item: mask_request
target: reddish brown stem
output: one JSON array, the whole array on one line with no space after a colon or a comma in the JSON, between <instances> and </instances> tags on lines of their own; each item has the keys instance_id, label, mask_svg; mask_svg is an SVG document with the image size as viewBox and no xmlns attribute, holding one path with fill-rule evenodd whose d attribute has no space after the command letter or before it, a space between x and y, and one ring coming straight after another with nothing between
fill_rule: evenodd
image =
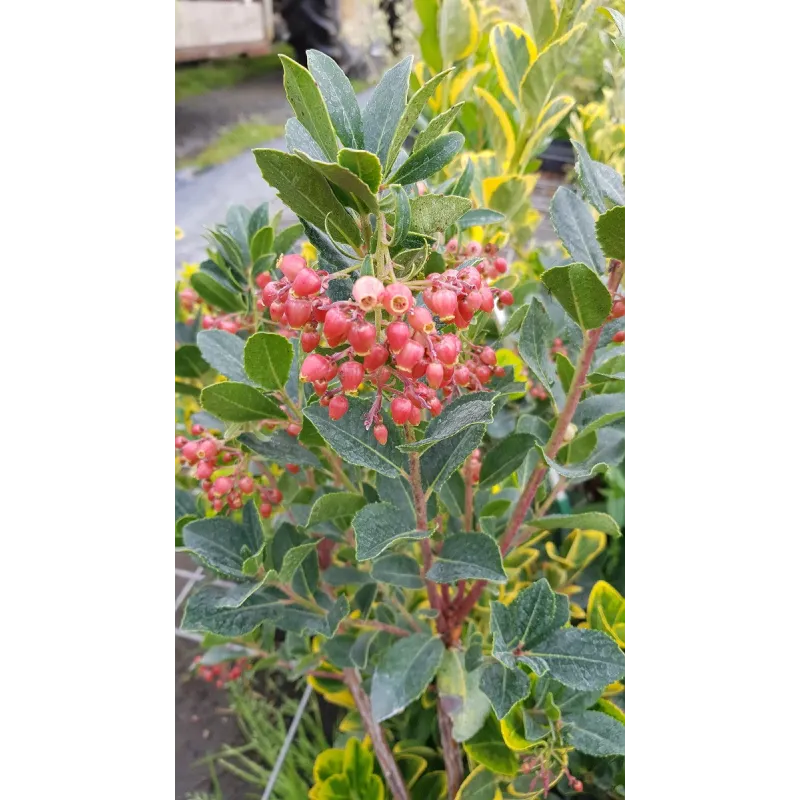
<instances>
[{"instance_id":1,"label":"reddish brown stem","mask_svg":"<svg viewBox=\"0 0 800 800\"><path fill-rule=\"evenodd\" d=\"M545 453L551 460L555 458L563 444L566 431L571 422L584 389L584 385L604 326L585 333L584 344L564 406L559 415L557 423L545 448ZM507 555L535 498L539 487L547 474L548 467L546 462L536 467L529 478L519 498L500 543L500 549L503 556ZM487 582L478 581L452 616L452 624L456 624L464 620L480 596ZM608 290L612 295L617 290L623 274L622 262L612 261L609 275Z\"/></svg>"},{"instance_id":2,"label":"reddish brown stem","mask_svg":"<svg viewBox=\"0 0 800 800\"><path fill-rule=\"evenodd\" d=\"M464 778L463 763L459 746L454 739L452 721L443 707L441 695L437 699L437 713L445 767L447 778L448 796L449 800L454 800Z\"/></svg>"},{"instance_id":3,"label":"reddish brown stem","mask_svg":"<svg viewBox=\"0 0 800 800\"><path fill-rule=\"evenodd\" d=\"M398 766L389 747L380 724L376 722L373 716L371 702L361 686L361 678L357 670L352 668L345 668L344 673L344 681L350 691L363 722L364 726L372 741L374 753L380 765L390 791L394 800L409 800L409 795Z\"/></svg>"}]
</instances>

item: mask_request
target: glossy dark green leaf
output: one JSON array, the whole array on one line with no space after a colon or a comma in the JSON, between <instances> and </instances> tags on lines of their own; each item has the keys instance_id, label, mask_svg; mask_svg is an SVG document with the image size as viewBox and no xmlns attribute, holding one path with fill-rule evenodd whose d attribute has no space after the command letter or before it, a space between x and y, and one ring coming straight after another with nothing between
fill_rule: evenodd
<instances>
[{"instance_id":1,"label":"glossy dark green leaf","mask_svg":"<svg viewBox=\"0 0 800 800\"><path fill-rule=\"evenodd\" d=\"M416 560L407 555L393 553L379 558L372 564L372 576L374 580L392 585L410 589L417 589L424 587L424 582L420 576L420 566Z\"/></svg>"},{"instance_id":2,"label":"glossy dark green leaf","mask_svg":"<svg viewBox=\"0 0 800 800\"><path fill-rule=\"evenodd\" d=\"M186 525L183 530L184 545L207 565L221 574L231 578L242 579L247 577L242 571L242 565L245 559L257 553L263 545L263 537L258 537L247 527L225 517L218 516L197 520Z\"/></svg>"},{"instance_id":3,"label":"glossy dark green leaf","mask_svg":"<svg viewBox=\"0 0 800 800\"><path fill-rule=\"evenodd\" d=\"M519 343L519 353L532 373L555 401L554 386L556 377L555 366L550 358L550 348L552 347L553 335L552 323L543 304L539 299L534 297L531 301L526 315L521 327Z\"/></svg>"},{"instance_id":4,"label":"glossy dark green leaf","mask_svg":"<svg viewBox=\"0 0 800 800\"><path fill-rule=\"evenodd\" d=\"M423 485L426 489L432 485L434 492L441 492L452 474L459 469L474 450L479 447L486 431L486 425L479 424L469 426L451 437L436 443L423 453L420 460L421 474Z\"/></svg>"},{"instance_id":5,"label":"glossy dark green leaf","mask_svg":"<svg viewBox=\"0 0 800 800\"><path fill-rule=\"evenodd\" d=\"M214 278L203 272L195 272L190 278L191 286L206 303L213 307L230 313L243 311L245 307L241 295L232 283Z\"/></svg>"},{"instance_id":6,"label":"glossy dark green leaf","mask_svg":"<svg viewBox=\"0 0 800 800\"><path fill-rule=\"evenodd\" d=\"M200 378L209 368L209 364L203 359L200 349L196 345L190 344L179 346L175 351L175 374L177 377L190 378Z\"/></svg>"},{"instance_id":7,"label":"glossy dark green leaf","mask_svg":"<svg viewBox=\"0 0 800 800\"><path fill-rule=\"evenodd\" d=\"M408 196L402 186L394 185L391 190L395 200L395 214L393 231L390 245L400 244L406 237L409 231L411 215L410 204Z\"/></svg>"},{"instance_id":8,"label":"glossy dark green leaf","mask_svg":"<svg viewBox=\"0 0 800 800\"><path fill-rule=\"evenodd\" d=\"M364 181L347 168L337 163L327 163L312 159L300 151L298 156L318 171L331 183L353 198L359 212L367 211L377 214L379 210L377 200L374 193Z\"/></svg>"},{"instance_id":9,"label":"glossy dark green leaf","mask_svg":"<svg viewBox=\"0 0 800 800\"><path fill-rule=\"evenodd\" d=\"M379 160L376 155L366 150L352 149L345 148L339 151L337 158L339 164L360 178L369 188L373 193L377 192L381 184L382 168Z\"/></svg>"},{"instance_id":10,"label":"glossy dark green leaf","mask_svg":"<svg viewBox=\"0 0 800 800\"><path fill-rule=\"evenodd\" d=\"M592 756L603 757L625 754L625 727L621 722L606 714L598 711L586 711L582 714L569 717L565 733L566 740L579 751Z\"/></svg>"},{"instance_id":11,"label":"glossy dark green leaf","mask_svg":"<svg viewBox=\"0 0 800 800\"><path fill-rule=\"evenodd\" d=\"M550 215L554 229L575 262L588 264L599 274L605 270L605 258L595 235L595 224L590 210L576 194L562 185L556 191L551 202Z\"/></svg>"},{"instance_id":12,"label":"glossy dark green leaf","mask_svg":"<svg viewBox=\"0 0 800 800\"><path fill-rule=\"evenodd\" d=\"M360 246L361 234L353 218L335 196L324 177L313 167L298 156L271 149L254 149L253 154L265 180L276 189L281 200L299 216L321 229L325 230L327 217L328 227L338 241L348 243L355 247Z\"/></svg>"},{"instance_id":13,"label":"glossy dark green leaf","mask_svg":"<svg viewBox=\"0 0 800 800\"><path fill-rule=\"evenodd\" d=\"M324 262L331 267L335 268L334 271L352 266L359 258L354 253L352 260L346 257L335 248L330 238L319 228L311 224L306 220L300 220L309 241L318 251L320 262Z\"/></svg>"},{"instance_id":14,"label":"glossy dark green leaf","mask_svg":"<svg viewBox=\"0 0 800 800\"><path fill-rule=\"evenodd\" d=\"M408 522L393 504L385 502L368 504L354 516L352 522L356 540L356 558L360 561L372 559L381 553L391 544L399 539L421 539L430 536L430 531L418 530Z\"/></svg>"},{"instance_id":15,"label":"glossy dark green leaf","mask_svg":"<svg viewBox=\"0 0 800 800\"><path fill-rule=\"evenodd\" d=\"M514 433L500 440L483 458L480 474L480 483L491 485L499 483L516 471L534 447L536 440L533 435L524 433Z\"/></svg>"},{"instance_id":16,"label":"glossy dark green leaf","mask_svg":"<svg viewBox=\"0 0 800 800\"><path fill-rule=\"evenodd\" d=\"M531 647L525 654L520 656L520 660L528 665L540 676L548 673L556 680L571 688L583 691L601 689L624 676L624 655L612 638L600 631L580 628L560 628Z\"/></svg>"},{"instance_id":17,"label":"glossy dark green leaf","mask_svg":"<svg viewBox=\"0 0 800 800\"><path fill-rule=\"evenodd\" d=\"M336 133L318 85L309 71L286 55L279 54L284 70L284 86L287 98L299 121L309 132L325 154L328 160L335 160L338 148Z\"/></svg>"},{"instance_id":18,"label":"glossy dark green leaf","mask_svg":"<svg viewBox=\"0 0 800 800\"><path fill-rule=\"evenodd\" d=\"M445 196L426 194L419 197L411 198L411 230L419 234L431 235L438 231L443 232L471 208L471 201L467 198L453 195Z\"/></svg>"},{"instance_id":19,"label":"glossy dark green leaf","mask_svg":"<svg viewBox=\"0 0 800 800\"><path fill-rule=\"evenodd\" d=\"M611 294L594 271L583 263L574 263L549 269L542 276L542 281L572 319L585 331L601 327L611 312Z\"/></svg>"},{"instance_id":20,"label":"glossy dark green leaf","mask_svg":"<svg viewBox=\"0 0 800 800\"><path fill-rule=\"evenodd\" d=\"M289 226L277 234L274 241L273 248L276 255L280 255L288 253L296 242L303 234L303 227L301 223L296 223Z\"/></svg>"},{"instance_id":21,"label":"glossy dark green leaf","mask_svg":"<svg viewBox=\"0 0 800 800\"><path fill-rule=\"evenodd\" d=\"M415 140L412 152L424 147L446 131L464 106L464 102L460 102L432 119L428 125ZM468 196L460 192L452 191L448 194L459 194L462 196Z\"/></svg>"},{"instance_id":22,"label":"glossy dark green leaf","mask_svg":"<svg viewBox=\"0 0 800 800\"><path fill-rule=\"evenodd\" d=\"M372 679L371 698L374 719L379 722L398 714L421 695L434 678L444 653L444 646L441 640L424 633L417 633L396 641L383 656L377 666Z\"/></svg>"},{"instance_id":23,"label":"glossy dark green leaf","mask_svg":"<svg viewBox=\"0 0 800 800\"><path fill-rule=\"evenodd\" d=\"M475 226L483 226L503 223L506 218L505 214L485 208L477 208L466 212L457 222L459 229L463 230Z\"/></svg>"},{"instance_id":24,"label":"glossy dark green leaf","mask_svg":"<svg viewBox=\"0 0 800 800\"><path fill-rule=\"evenodd\" d=\"M625 201L622 177L611 166L592 160L584 146L575 140L570 140L576 154L576 171L580 185L586 198L601 214L606 211L606 199L616 206L623 206Z\"/></svg>"},{"instance_id":25,"label":"glossy dark green leaf","mask_svg":"<svg viewBox=\"0 0 800 800\"><path fill-rule=\"evenodd\" d=\"M443 135L434 140L429 144L413 153L388 180L392 183L404 185L412 184L426 179L437 173L453 160L463 147L464 137L460 132L452 132Z\"/></svg>"},{"instance_id":26,"label":"glossy dark green leaf","mask_svg":"<svg viewBox=\"0 0 800 800\"><path fill-rule=\"evenodd\" d=\"M197 336L197 344L204 359L218 372L233 381L251 384L253 383L244 371L244 341L238 336L222 330L209 330L199 332Z\"/></svg>"},{"instance_id":27,"label":"glossy dark green leaf","mask_svg":"<svg viewBox=\"0 0 800 800\"><path fill-rule=\"evenodd\" d=\"M426 577L428 579L438 583L454 583L462 579L477 579L498 583L505 583L508 579L503 567L501 554L497 543L493 538L482 533L456 533L448 536L444 541L443 545Z\"/></svg>"},{"instance_id":28,"label":"glossy dark green leaf","mask_svg":"<svg viewBox=\"0 0 800 800\"><path fill-rule=\"evenodd\" d=\"M547 463L559 474L572 480L584 479L605 471L611 466L616 466L624 459L625 453L624 431L610 427L600 429L597 433L597 447L590 457L582 462L564 465L555 461L544 454L543 448L537 445L538 449Z\"/></svg>"},{"instance_id":29,"label":"glossy dark green leaf","mask_svg":"<svg viewBox=\"0 0 800 800\"><path fill-rule=\"evenodd\" d=\"M205 632L227 637L243 636L251 632L267 619L274 617L285 597L279 590L268 587L259 590L239 606L230 605L230 593L241 591L236 587L230 589L209 585L197 589L187 600L181 626L183 630Z\"/></svg>"},{"instance_id":30,"label":"glossy dark green leaf","mask_svg":"<svg viewBox=\"0 0 800 800\"><path fill-rule=\"evenodd\" d=\"M448 439L468 427L475 425L485 425L493 420L493 404L499 395L495 392L478 392L459 397L447 405L439 416L433 419L426 430L424 438L413 443L401 445L399 449L403 451L412 451L423 452L436 443L443 440Z\"/></svg>"},{"instance_id":31,"label":"glossy dark green leaf","mask_svg":"<svg viewBox=\"0 0 800 800\"><path fill-rule=\"evenodd\" d=\"M404 142L411 132L421 113L432 95L451 70L447 70L436 75L424 84L412 97L406 106L394 132L385 162L387 171L392 168Z\"/></svg>"},{"instance_id":32,"label":"glossy dark green leaf","mask_svg":"<svg viewBox=\"0 0 800 800\"><path fill-rule=\"evenodd\" d=\"M362 619L366 619L369 615L370 610L377 594L377 583L370 582L359 588L354 597L354 601L353 606L355 610L358 610Z\"/></svg>"},{"instance_id":33,"label":"glossy dark green leaf","mask_svg":"<svg viewBox=\"0 0 800 800\"><path fill-rule=\"evenodd\" d=\"M384 167L388 169L391 165L387 163L391 144L406 106L412 56L408 56L387 71L373 91L368 101L363 114L364 140L365 149L376 154Z\"/></svg>"},{"instance_id":34,"label":"glossy dark green leaf","mask_svg":"<svg viewBox=\"0 0 800 800\"><path fill-rule=\"evenodd\" d=\"M372 431L365 430L364 421L372 402L364 398L350 397L348 412L338 421L331 420L327 409L317 404L308 405L304 410L305 417L310 420L328 445L348 463L373 469L382 474L393 478L403 476L407 461L406 456L397 450L397 446L402 440L401 434L390 420L385 419L384 423L390 432L386 445L379 445Z\"/></svg>"},{"instance_id":35,"label":"glossy dark green leaf","mask_svg":"<svg viewBox=\"0 0 800 800\"><path fill-rule=\"evenodd\" d=\"M244 347L243 354L244 367L250 379L263 388L269 390L278 390L284 387L288 379L294 353L292 346L287 338L278 334L262 332L258 332L249 337Z\"/></svg>"},{"instance_id":36,"label":"glossy dark green leaf","mask_svg":"<svg viewBox=\"0 0 800 800\"><path fill-rule=\"evenodd\" d=\"M220 419L229 422L238 422L257 421L267 419L285 419L286 415L272 398L266 396L257 389L247 384L228 381L211 385L202 390L200 401L203 408Z\"/></svg>"},{"instance_id":37,"label":"glossy dark green leaf","mask_svg":"<svg viewBox=\"0 0 800 800\"><path fill-rule=\"evenodd\" d=\"M364 140L362 118L353 86L345 74L332 58L317 50L308 50L307 55L308 67L319 88L336 132L344 145L349 148L363 148Z\"/></svg>"},{"instance_id":38,"label":"glossy dark green leaf","mask_svg":"<svg viewBox=\"0 0 800 800\"><path fill-rule=\"evenodd\" d=\"M625 260L625 206L617 206L601 214L596 224L596 235L605 256L623 261Z\"/></svg>"},{"instance_id":39,"label":"glossy dark green leaf","mask_svg":"<svg viewBox=\"0 0 800 800\"><path fill-rule=\"evenodd\" d=\"M294 577L297 571L311 552L315 550L320 541L316 540L302 544L292 548L285 554L279 575L280 582L284 584L289 584Z\"/></svg>"},{"instance_id":40,"label":"glossy dark green leaf","mask_svg":"<svg viewBox=\"0 0 800 800\"><path fill-rule=\"evenodd\" d=\"M313 505L306 528L311 527L318 523L345 518L350 518L367 503L363 495L340 491L335 491L320 497Z\"/></svg>"},{"instance_id":41,"label":"glossy dark green leaf","mask_svg":"<svg viewBox=\"0 0 800 800\"><path fill-rule=\"evenodd\" d=\"M250 241L250 252L251 260L255 262L262 256L269 254L272 250L275 237L275 232L273 228L266 226L256 232Z\"/></svg>"},{"instance_id":42,"label":"glossy dark green leaf","mask_svg":"<svg viewBox=\"0 0 800 800\"><path fill-rule=\"evenodd\" d=\"M246 433L239 436L238 441L270 463L283 465L294 464L298 466L319 467L321 463L315 454L301 445L296 437L292 437L285 430L279 430L266 438L254 433Z\"/></svg>"}]
</instances>

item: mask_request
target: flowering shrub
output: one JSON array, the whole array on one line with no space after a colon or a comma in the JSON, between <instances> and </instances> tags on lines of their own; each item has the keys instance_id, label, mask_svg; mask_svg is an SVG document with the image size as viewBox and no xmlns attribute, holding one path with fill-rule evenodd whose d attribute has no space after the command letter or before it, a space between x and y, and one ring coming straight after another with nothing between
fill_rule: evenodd
<instances>
[{"instance_id":1,"label":"flowering shrub","mask_svg":"<svg viewBox=\"0 0 800 800\"><path fill-rule=\"evenodd\" d=\"M548 514L570 488L620 464L624 455L624 297L624 213L621 176L580 153L579 183L588 203L564 187L553 222L574 260L545 270L540 283L518 283L495 244L472 241L464 234L476 212L468 198L472 172L437 187L436 181L464 144L460 133L419 136L409 152L403 148L421 110L444 76L435 76L408 99L410 58L387 71L362 114L344 73L324 54L308 52L309 70L284 58L286 92L297 117L287 123L287 151L254 150L261 172L298 219L317 255L294 253L269 230L267 210L237 211L212 238L218 247L189 279L196 296L179 288L176 371L183 380L177 439L176 541L229 584L202 585L187 601L182 627L245 647L249 657L283 665L347 711L340 728L349 742L319 755L310 796L318 798L538 797L556 786L574 794L590 784L613 793L621 784L625 717L613 698L623 690L624 598L607 582L597 581L583 610L580 579L621 531L613 516L594 510Z\"/></svg>"}]
</instances>

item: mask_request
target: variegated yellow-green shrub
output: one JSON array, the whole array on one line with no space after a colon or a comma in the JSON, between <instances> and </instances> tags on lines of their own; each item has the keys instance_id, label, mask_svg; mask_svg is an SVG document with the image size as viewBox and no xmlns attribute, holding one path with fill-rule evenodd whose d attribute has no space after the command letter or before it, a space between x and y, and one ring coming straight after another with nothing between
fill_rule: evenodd
<instances>
[{"instance_id":1,"label":"variegated yellow-green shrub","mask_svg":"<svg viewBox=\"0 0 800 800\"><path fill-rule=\"evenodd\" d=\"M307 682L343 714L334 747L321 753L309 782L313 800L408 800L542 797L556 786L562 795L590 788L596 797L620 798L624 749L624 617L621 598L596 582L620 585L605 556L622 538L619 522L601 504L604 474L624 460L624 194L621 176L577 147L578 191L560 187L554 199L554 225L571 257L543 272L540 282L518 281L491 243L459 242L459 232L489 225L507 226L505 215L475 207L469 170L442 186L438 176L458 158L465 136L430 124L409 148L406 141L428 99L446 90L452 74L442 71L409 96L410 58L389 69L362 112L346 77L330 58L310 50L307 69L284 58L286 93L297 116L287 122L287 150L256 149L256 167L301 222L281 231L270 208L234 209L213 233L210 255L177 291L176 391L199 412L180 411L177 430L176 544L223 581L207 581L187 599L182 625L241 658L244 647L251 670L268 665ZM447 60L479 47L469 26L445 46ZM495 175L494 194L510 192L515 184ZM302 232L314 247L297 253Z\"/></svg>"},{"instance_id":2,"label":"variegated yellow-green shrub","mask_svg":"<svg viewBox=\"0 0 800 800\"><path fill-rule=\"evenodd\" d=\"M540 217L529 201L537 181L533 171L539 155L546 148L554 131L574 108L575 100L560 90L571 59L590 23L595 25L598 2L565 2L560 9L554 0L528 0L526 13L518 21L504 18L505 12L485 0L414 0L421 23L419 45L425 62L415 68L416 85L421 85L442 69L451 69L428 102L430 124L443 129L450 125L465 135L467 151L457 169L475 169L470 193L478 206L498 211L505 216L504 230L492 239L502 244L506 236L519 257L526 258Z\"/></svg>"}]
</instances>

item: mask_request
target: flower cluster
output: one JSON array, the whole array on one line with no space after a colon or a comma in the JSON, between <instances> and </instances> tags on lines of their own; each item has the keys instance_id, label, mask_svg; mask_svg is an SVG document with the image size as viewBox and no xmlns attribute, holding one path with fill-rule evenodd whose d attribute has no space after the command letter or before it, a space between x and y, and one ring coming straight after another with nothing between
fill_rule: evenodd
<instances>
[{"instance_id":1,"label":"flower cluster","mask_svg":"<svg viewBox=\"0 0 800 800\"><path fill-rule=\"evenodd\" d=\"M333 421L341 418L349 409L348 394L356 393L364 383L376 388L377 399L365 422L379 443L384 444L389 436L380 414L383 397L390 398L390 413L395 424L419 424L425 410L436 417L448 399L465 391L479 391L496 375L504 375L493 348L465 343L457 333L441 330L451 323L457 331L466 329L477 312L491 313L496 300L506 306L514 302L510 292L489 287L484 275L488 263L450 268L419 281L385 283L373 276L362 276L354 283L351 300L332 301L326 294L331 276L324 271L311 269L300 255L286 255L277 264L283 277L276 281L259 275L262 292L259 303L274 322L299 332L301 348L306 354L300 373L301 381L310 382ZM508 268L504 261L495 258L491 270ZM323 339L329 353L318 352Z\"/></svg>"},{"instance_id":2,"label":"flower cluster","mask_svg":"<svg viewBox=\"0 0 800 800\"><path fill-rule=\"evenodd\" d=\"M247 658L241 658L232 664L225 664L205 665L201 663L202 656L196 656L193 661L193 665L196 670L196 674L203 680L209 683L215 683L217 688L223 688L228 683L239 679L242 675L249 667L249 662Z\"/></svg>"},{"instance_id":3,"label":"flower cluster","mask_svg":"<svg viewBox=\"0 0 800 800\"><path fill-rule=\"evenodd\" d=\"M235 447L227 446L208 434L200 424L194 424L191 428L191 434L200 438L190 440L183 436L175 437L175 448L179 450L181 463L193 468L193 476L199 480L202 489L215 512L221 513L226 507L233 510L242 508L248 495L258 495L260 514L266 518L272 515L273 507L282 503L283 495L275 484L274 476L268 473L256 477L249 473L246 455ZM291 465L286 468L295 467L289 471L295 472L298 468ZM225 474L214 475L224 469Z\"/></svg>"}]
</instances>

